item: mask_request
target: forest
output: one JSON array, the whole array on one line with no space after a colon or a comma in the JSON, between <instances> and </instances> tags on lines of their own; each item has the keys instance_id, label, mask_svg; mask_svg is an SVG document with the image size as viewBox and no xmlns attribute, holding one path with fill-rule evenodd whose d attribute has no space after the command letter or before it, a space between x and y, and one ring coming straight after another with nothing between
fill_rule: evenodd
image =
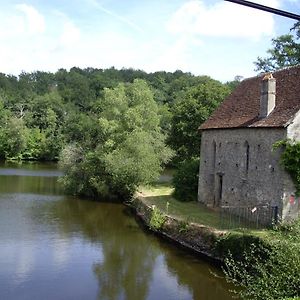
<instances>
[{"instance_id":1,"label":"forest","mask_svg":"<svg viewBox=\"0 0 300 300\"><path fill-rule=\"evenodd\" d=\"M207 76L196 76L180 71L147 73L141 70L125 69L118 70L112 67L108 69L80 68L74 67L68 71L62 68L55 73L37 71L30 73L23 72L18 76L0 74L0 159L5 160L22 160L59 161L67 176L62 180L65 186L70 192L89 196L115 194L128 197L138 185L148 183L156 179L163 167L167 164L177 166L184 161L199 158L200 136L197 129L218 105L231 91L238 82L238 80L223 84Z\"/></svg>"}]
</instances>

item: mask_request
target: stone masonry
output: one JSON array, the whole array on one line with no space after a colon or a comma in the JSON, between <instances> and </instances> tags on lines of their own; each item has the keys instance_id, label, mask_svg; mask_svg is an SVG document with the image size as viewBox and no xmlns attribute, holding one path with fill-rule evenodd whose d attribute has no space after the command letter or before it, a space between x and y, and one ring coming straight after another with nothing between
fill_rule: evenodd
<instances>
[{"instance_id":1,"label":"stone masonry","mask_svg":"<svg viewBox=\"0 0 300 300\"><path fill-rule=\"evenodd\" d=\"M300 66L269 74L244 80L233 94L227 98L210 118L200 128L202 136L201 145L198 200L210 207L247 207L255 209L259 206L276 207L280 219L289 220L297 218L299 210L299 198L295 197L295 189L292 180L280 164L280 149L272 150L273 144L278 141L289 138L300 142ZM268 87L271 86L270 98L268 94ZM270 104L263 101L271 101Z\"/></svg>"}]
</instances>

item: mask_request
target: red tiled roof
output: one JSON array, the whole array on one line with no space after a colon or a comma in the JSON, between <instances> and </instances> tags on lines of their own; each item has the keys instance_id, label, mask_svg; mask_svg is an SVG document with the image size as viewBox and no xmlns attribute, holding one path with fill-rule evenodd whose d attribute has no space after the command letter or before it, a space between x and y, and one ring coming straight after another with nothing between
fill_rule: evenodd
<instances>
[{"instance_id":1,"label":"red tiled roof","mask_svg":"<svg viewBox=\"0 0 300 300\"><path fill-rule=\"evenodd\" d=\"M250 127L283 127L287 126L289 122L300 109L300 65L288 68L273 73L273 76L276 80L276 105L274 109L266 118L260 119L258 117L259 113L261 81L265 74L259 76L243 80L230 96L225 99L206 122L204 122L200 128L202 130L206 129Z\"/></svg>"}]
</instances>

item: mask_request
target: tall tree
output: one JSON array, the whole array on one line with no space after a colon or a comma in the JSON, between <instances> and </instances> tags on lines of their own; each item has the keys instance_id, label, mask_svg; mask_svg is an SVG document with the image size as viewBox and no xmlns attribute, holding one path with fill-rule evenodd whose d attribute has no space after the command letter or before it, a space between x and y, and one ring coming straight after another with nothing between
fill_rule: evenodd
<instances>
[{"instance_id":1,"label":"tall tree","mask_svg":"<svg viewBox=\"0 0 300 300\"><path fill-rule=\"evenodd\" d=\"M172 109L171 108L172 113L170 134L168 138L168 143L176 152L175 163L199 157L201 138L197 128L205 121L221 102L230 92L230 88L217 81L211 79L202 84L189 88L174 105Z\"/></svg>"},{"instance_id":2,"label":"tall tree","mask_svg":"<svg viewBox=\"0 0 300 300\"><path fill-rule=\"evenodd\" d=\"M65 186L70 192L92 196L106 196L115 195L124 198L131 196L139 185L149 183L158 177L163 164L169 159L171 152L164 144L164 136L160 133L158 110L151 91L144 80L134 80L133 84L119 84L116 88L104 90L104 94L99 111L97 126L100 134L99 142L89 148L82 144L72 144L66 147L62 153L61 164L66 173L62 181Z\"/></svg>"},{"instance_id":3,"label":"tall tree","mask_svg":"<svg viewBox=\"0 0 300 300\"><path fill-rule=\"evenodd\" d=\"M290 33L285 35L280 36L272 40L273 48L269 49L267 52L269 56L265 58L258 57L257 61L255 63L257 71L263 71L267 72L286 67L295 65L300 64L300 22L298 22L290 29Z\"/></svg>"}]
</instances>

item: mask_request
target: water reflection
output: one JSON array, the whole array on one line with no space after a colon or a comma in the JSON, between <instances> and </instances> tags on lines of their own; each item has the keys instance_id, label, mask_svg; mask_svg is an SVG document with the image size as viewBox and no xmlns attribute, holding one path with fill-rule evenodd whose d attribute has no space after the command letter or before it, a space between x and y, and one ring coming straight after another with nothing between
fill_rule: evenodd
<instances>
[{"instance_id":1,"label":"water reflection","mask_svg":"<svg viewBox=\"0 0 300 300\"><path fill-rule=\"evenodd\" d=\"M61 188L57 182L57 177L48 177L26 176L6 176L0 175L0 193L23 193L39 194L58 195L62 194Z\"/></svg>"},{"instance_id":2,"label":"water reflection","mask_svg":"<svg viewBox=\"0 0 300 300\"><path fill-rule=\"evenodd\" d=\"M151 244L147 241L147 237L140 229L132 216L128 216L128 211L118 204L108 203L100 203L72 198L60 201L50 205L51 215L60 220L59 228L62 234L67 235L75 234L81 232L84 238L100 246L102 259L94 263L92 269L99 283L99 288L98 299L146 299L147 297L152 277L155 259L158 254L158 250Z\"/></svg>"},{"instance_id":3,"label":"water reflection","mask_svg":"<svg viewBox=\"0 0 300 300\"><path fill-rule=\"evenodd\" d=\"M120 204L90 201L62 195L54 176L22 176L8 175L0 178L0 299L156 299L206 299L210 300L221 299L231 299L228 291L229 287L224 280L212 276L208 265L150 234L143 231L126 208ZM42 172L46 172L45 166Z\"/></svg>"},{"instance_id":4,"label":"water reflection","mask_svg":"<svg viewBox=\"0 0 300 300\"><path fill-rule=\"evenodd\" d=\"M102 259L98 262L93 264L93 270L99 283L98 299L208 299L212 300L223 299L232 299L228 291L229 285L211 274L218 271L192 256L179 249L175 249L173 245L159 240L155 237L142 231L127 210L118 204L97 202L80 200L74 198L54 203L51 209L57 219L63 221L59 226L64 235L81 231L85 239L101 245L101 253Z\"/></svg>"}]
</instances>

